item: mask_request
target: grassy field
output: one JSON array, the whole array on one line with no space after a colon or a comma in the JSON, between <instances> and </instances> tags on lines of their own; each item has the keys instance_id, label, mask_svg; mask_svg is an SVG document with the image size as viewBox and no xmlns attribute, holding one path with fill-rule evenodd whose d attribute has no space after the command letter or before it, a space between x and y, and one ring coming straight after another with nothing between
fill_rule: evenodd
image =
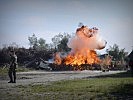
<instances>
[{"instance_id":1,"label":"grassy field","mask_svg":"<svg viewBox=\"0 0 133 100\"><path fill-rule=\"evenodd\" d=\"M127 73L116 74L116 75L105 76L97 78L88 78L84 79L72 80L53 82L46 85L42 84L36 85L29 84L31 85L22 85L14 86L11 88L4 89L0 89L4 91L2 92L0 91L1 92L0 95L1 100L132 100L133 98L133 78L131 77L129 72L125 72Z\"/></svg>"},{"instance_id":2,"label":"grassy field","mask_svg":"<svg viewBox=\"0 0 133 100\"><path fill-rule=\"evenodd\" d=\"M0 79L5 79L9 78L8 75L9 68L7 67L0 67ZM20 66L15 70L18 72L23 72L32 71L34 69L29 69L24 67L20 67ZM1 91L0 90L0 92L1 92Z\"/></svg>"},{"instance_id":3,"label":"grassy field","mask_svg":"<svg viewBox=\"0 0 133 100\"><path fill-rule=\"evenodd\" d=\"M1 65L0 70L0 76L5 75L7 75L9 68L7 67L2 67ZM16 71L19 72L26 72L34 69L29 69L24 67L18 66L20 67L17 67Z\"/></svg>"}]
</instances>

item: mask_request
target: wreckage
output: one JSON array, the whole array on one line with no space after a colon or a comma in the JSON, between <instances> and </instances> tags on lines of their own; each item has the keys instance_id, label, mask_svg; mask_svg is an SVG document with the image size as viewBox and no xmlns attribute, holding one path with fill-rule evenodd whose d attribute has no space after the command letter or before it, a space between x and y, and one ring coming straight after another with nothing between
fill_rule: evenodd
<instances>
[{"instance_id":1,"label":"wreckage","mask_svg":"<svg viewBox=\"0 0 133 100\"><path fill-rule=\"evenodd\" d=\"M98 33L98 28L94 27L93 28L89 28L86 26L82 25L81 27L76 30L76 34L70 39L69 40L68 44L67 44L70 49L71 47L71 51L68 53L66 53L56 52L53 57L52 62L46 61L45 61L41 58L33 60L33 61L26 65L27 67L33 65L31 66L36 66L35 68L39 69L52 70L84 70L95 69L99 70L101 69L100 65L101 61L98 56L95 50L100 50L106 47L107 42L100 37Z\"/></svg>"},{"instance_id":2,"label":"wreckage","mask_svg":"<svg viewBox=\"0 0 133 100\"><path fill-rule=\"evenodd\" d=\"M42 58L37 58L31 61L26 64L25 65L26 68L30 68L39 69L50 71L53 69L49 66L50 62L49 64L46 60L45 62Z\"/></svg>"}]
</instances>

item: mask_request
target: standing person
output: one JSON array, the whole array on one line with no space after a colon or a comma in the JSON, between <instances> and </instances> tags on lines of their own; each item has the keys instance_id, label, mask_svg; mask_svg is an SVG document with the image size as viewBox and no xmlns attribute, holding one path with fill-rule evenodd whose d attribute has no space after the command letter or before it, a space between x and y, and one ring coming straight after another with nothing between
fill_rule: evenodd
<instances>
[{"instance_id":1,"label":"standing person","mask_svg":"<svg viewBox=\"0 0 133 100\"><path fill-rule=\"evenodd\" d=\"M11 53L11 58L10 67L8 73L10 80L8 83L16 83L16 71L17 61L17 57L14 51L9 52Z\"/></svg>"}]
</instances>

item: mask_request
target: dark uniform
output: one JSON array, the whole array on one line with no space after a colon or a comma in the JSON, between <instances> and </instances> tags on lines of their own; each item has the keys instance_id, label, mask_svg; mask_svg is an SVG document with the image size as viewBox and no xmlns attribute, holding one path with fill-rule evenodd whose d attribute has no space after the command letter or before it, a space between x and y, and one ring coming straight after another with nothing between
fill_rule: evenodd
<instances>
[{"instance_id":1,"label":"dark uniform","mask_svg":"<svg viewBox=\"0 0 133 100\"><path fill-rule=\"evenodd\" d=\"M16 83L16 71L17 61L17 57L13 51L12 53L14 54L11 54L11 62L8 74L10 79L11 80L7 83Z\"/></svg>"}]
</instances>

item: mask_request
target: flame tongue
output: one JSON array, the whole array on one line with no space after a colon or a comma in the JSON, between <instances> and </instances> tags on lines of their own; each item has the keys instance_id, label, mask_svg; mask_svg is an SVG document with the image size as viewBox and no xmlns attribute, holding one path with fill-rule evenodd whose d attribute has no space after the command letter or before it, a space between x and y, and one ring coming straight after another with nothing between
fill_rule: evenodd
<instances>
[{"instance_id":1,"label":"flame tongue","mask_svg":"<svg viewBox=\"0 0 133 100\"><path fill-rule=\"evenodd\" d=\"M63 63L63 64L70 65L78 65L78 66L82 64L94 64L94 63L96 64L100 62L99 58L97 56L95 49L103 49L106 45L106 41L102 40L98 34L98 29L94 27L94 28L91 29L86 26L82 26L82 27L77 29L75 36L69 40L68 44L68 48L69 47L71 48L71 52L65 57L61 57L60 53L56 53L55 56L55 63L59 65Z\"/></svg>"},{"instance_id":2,"label":"flame tongue","mask_svg":"<svg viewBox=\"0 0 133 100\"><path fill-rule=\"evenodd\" d=\"M82 64L94 64L95 62L95 64L100 62L99 58L97 56L96 51L83 48L83 49L79 51L78 49L76 52L72 53L73 52L70 53L64 58L61 57L59 52L55 54L55 60L54 60L56 64L58 64L59 65L63 63L63 64L70 65L78 65L78 66Z\"/></svg>"},{"instance_id":3,"label":"flame tongue","mask_svg":"<svg viewBox=\"0 0 133 100\"><path fill-rule=\"evenodd\" d=\"M75 65L88 64L98 63L99 61L99 60L95 51L93 50L86 49L82 49L82 51L78 51L74 54L69 54L65 59L65 64L67 65L71 64L69 65Z\"/></svg>"}]
</instances>

